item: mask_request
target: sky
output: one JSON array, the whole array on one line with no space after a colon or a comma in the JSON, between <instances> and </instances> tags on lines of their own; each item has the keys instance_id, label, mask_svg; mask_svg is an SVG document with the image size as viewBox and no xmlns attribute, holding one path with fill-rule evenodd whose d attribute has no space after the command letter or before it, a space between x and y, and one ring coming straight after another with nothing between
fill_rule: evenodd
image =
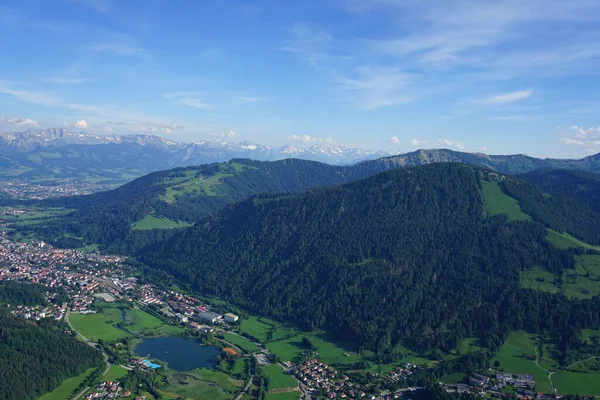
<instances>
[{"instance_id":1,"label":"sky","mask_svg":"<svg viewBox=\"0 0 600 400\"><path fill-rule=\"evenodd\" d=\"M595 0L160 0L2 0L0 10L0 131L56 127L101 134L150 133L182 141L220 140L303 146L326 144L405 152L421 148L442 148L498 154L521 153L539 157L581 157L600 152L600 6Z\"/></svg>"}]
</instances>

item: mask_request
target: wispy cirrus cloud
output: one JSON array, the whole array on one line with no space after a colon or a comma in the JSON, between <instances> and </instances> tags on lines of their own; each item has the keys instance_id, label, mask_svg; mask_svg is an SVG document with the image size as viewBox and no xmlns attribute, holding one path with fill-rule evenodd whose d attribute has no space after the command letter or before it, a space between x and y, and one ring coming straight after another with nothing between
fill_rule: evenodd
<instances>
[{"instance_id":1,"label":"wispy cirrus cloud","mask_svg":"<svg viewBox=\"0 0 600 400\"><path fill-rule=\"evenodd\" d=\"M176 92L165 94L165 99L174 101L174 102L198 109L207 110L213 109L214 105L208 102L201 97L199 97L203 94L196 92Z\"/></svg>"},{"instance_id":2,"label":"wispy cirrus cloud","mask_svg":"<svg viewBox=\"0 0 600 400\"><path fill-rule=\"evenodd\" d=\"M317 29L298 24L292 28L292 38L282 49L287 52L294 54L312 66L316 66L321 63L331 59L330 53L332 46L332 37L328 34Z\"/></svg>"},{"instance_id":3,"label":"wispy cirrus cloud","mask_svg":"<svg viewBox=\"0 0 600 400\"><path fill-rule=\"evenodd\" d=\"M508 93L503 93L480 99L475 101L476 103L496 105L502 105L511 103L529 98L533 95L533 89L526 89Z\"/></svg>"},{"instance_id":4,"label":"wispy cirrus cloud","mask_svg":"<svg viewBox=\"0 0 600 400\"><path fill-rule=\"evenodd\" d=\"M418 76L411 74L407 74L396 68L368 66L358 68L356 77L352 78L346 78L338 81L338 86L340 90L345 96L345 100L352 103L360 108L368 110L389 106L408 103L414 101L414 97L407 93L407 88Z\"/></svg>"}]
</instances>

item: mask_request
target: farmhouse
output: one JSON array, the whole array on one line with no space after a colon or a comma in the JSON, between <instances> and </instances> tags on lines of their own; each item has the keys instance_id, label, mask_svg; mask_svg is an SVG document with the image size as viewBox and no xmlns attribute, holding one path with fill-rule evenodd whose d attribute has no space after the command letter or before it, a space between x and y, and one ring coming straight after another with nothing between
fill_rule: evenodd
<instances>
[{"instance_id":1,"label":"farmhouse","mask_svg":"<svg viewBox=\"0 0 600 400\"><path fill-rule=\"evenodd\" d=\"M236 315L231 313L228 313L224 315L224 318L226 322L233 323L237 322L239 320L239 316Z\"/></svg>"}]
</instances>

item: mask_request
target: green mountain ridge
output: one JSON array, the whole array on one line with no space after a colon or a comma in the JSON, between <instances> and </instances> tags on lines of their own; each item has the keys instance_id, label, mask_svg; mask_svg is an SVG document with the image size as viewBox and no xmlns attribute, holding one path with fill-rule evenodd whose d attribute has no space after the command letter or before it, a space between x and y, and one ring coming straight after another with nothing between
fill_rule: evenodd
<instances>
[{"instance_id":1,"label":"green mountain ridge","mask_svg":"<svg viewBox=\"0 0 600 400\"><path fill-rule=\"evenodd\" d=\"M445 163L388 171L344 185L312 189L304 193L260 195L226 207L216 215L191 228L177 232L169 239L141 253L142 261L191 283L194 289L220 297L261 314L298 323L308 329L323 328L338 339L358 343L360 347L384 353L399 343L421 350L437 349L450 350L466 337L477 336L485 348L499 346L510 329L561 332L568 328L598 326L600 316L592 310L600 306L600 298L570 301L563 296L521 289L520 272L538 266L553 273L576 268L572 250L560 250L547 240L547 227L572 223L577 235L600 240L598 226L577 227L578 217L568 215L579 211L578 205L560 197L545 194L547 201L536 207L534 202L542 191L528 183L467 165ZM491 215L483 190L483 179L494 181L504 191L502 195L518 200L531 221L510 221L505 215ZM552 216L558 211L563 214L558 218Z\"/></svg>"},{"instance_id":2,"label":"green mountain ridge","mask_svg":"<svg viewBox=\"0 0 600 400\"><path fill-rule=\"evenodd\" d=\"M64 246L83 247L87 244L96 243L115 251L131 253L140 247L140 243L159 241L174 232L155 232L153 228L170 228L192 224L217 212L227 205L261 193L301 192L310 188L342 184L370 176L387 170L440 162L467 163L481 167L519 172L540 163L557 163L561 160L538 160L522 156L489 156L443 150L421 150L416 152L356 164L351 166L334 166L317 162L293 159L271 162L237 159L227 162L155 172L137 179L114 190L91 195L35 202L0 200L0 204L9 205L21 204L68 208L75 211L61 218L33 225L29 228L53 243ZM148 226L145 232L134 231L137 223L146 219L155 217L171 223L158 223ZM71 239L65 241L60 232L70 232L73 236L83 238L79 246ZM506 160L513 160L509 169Z\"/></svg>"}]
</instances>

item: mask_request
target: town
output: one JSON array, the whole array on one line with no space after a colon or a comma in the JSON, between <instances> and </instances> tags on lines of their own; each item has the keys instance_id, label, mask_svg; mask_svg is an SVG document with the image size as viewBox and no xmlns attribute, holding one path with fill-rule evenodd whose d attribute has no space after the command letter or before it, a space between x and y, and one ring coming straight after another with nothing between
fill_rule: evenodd
<instances>
[{"instance_id":1,"label":"town","mask_svg":"<svg viewBox=\"0 0 600 400\"><path fill-rule=\"evenodd\" d=\"M14 179L4 179L0 181L0 193L5 193L9 196L16 199L22 199L41 200L51 198L84 195L110 189L112 186L83 181L78 181L55 179L42 183L35 183L28 180Z\"/></svg>"}]
</instances>

